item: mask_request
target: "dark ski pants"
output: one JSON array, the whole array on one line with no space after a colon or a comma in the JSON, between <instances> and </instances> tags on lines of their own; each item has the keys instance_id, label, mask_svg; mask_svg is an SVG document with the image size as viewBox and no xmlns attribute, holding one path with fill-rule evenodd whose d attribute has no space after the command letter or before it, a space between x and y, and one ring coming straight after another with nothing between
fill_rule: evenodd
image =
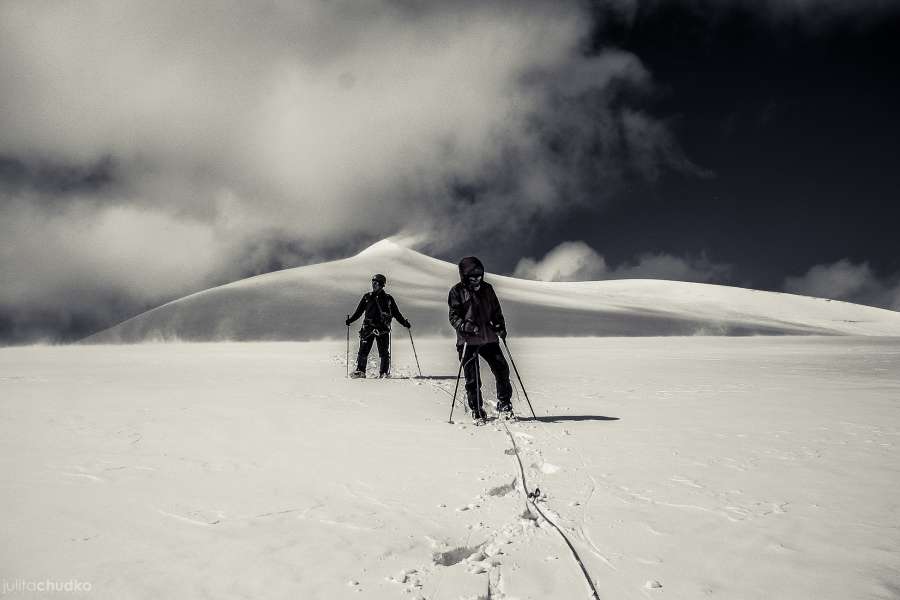
<instances>
[{"instance_id":1,"label":"dark ski pants","mask_svg":"<svg viewBox=\"0 0 900 600\"><path fill-rule=\"evenodd\" d=\"M377 343L378 352L380 357L380 374L385 374L389 373L390 367L390 332L379 334L372 333L366 336L361 336L359 349L357 359L357 370L365 372L367 360L373 344L373 341Z\"/></svg>"},{"instance_id":2,"label":"dark ski pants","mask_svg":"<svg viewBox=\"0 0 900 600\"><path fill-rule=\"evenodd\" d=\"M496 394L499 402L510 401L512 394L512 388L509 377L510 373L509 367L498 342L494 342L481 345L466 345L466 356L463 356L463 346L457 345L457 351L460 359L463 363L463 371L465 375L467 399L469 407L474 412L483 410L483 400L481 392L481 384L482 380L478 356L484 358L491 370L496 382Z\"/></svg>"}]
</instances>

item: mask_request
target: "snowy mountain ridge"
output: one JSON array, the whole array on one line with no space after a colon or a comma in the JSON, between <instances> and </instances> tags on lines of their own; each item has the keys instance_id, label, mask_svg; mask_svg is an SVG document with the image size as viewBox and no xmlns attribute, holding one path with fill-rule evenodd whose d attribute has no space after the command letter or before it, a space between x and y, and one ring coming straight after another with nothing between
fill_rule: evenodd
<instances>
[{"instance_id":1,"label":"snowy mountain ridge","mask_svg":"<svg viewBox=\"0 0 900 600\"><path fill-rule=\"evenodd\" d=\"M381 241L348 258L264 274L195 293L146 312L84 340L90 343L132 343L148 341L219 341L306 340L344 337L344 315L353 311L361 295L369 289L370 276L378 271L388 277L387 291L393 295L418 335L453 335L447 320L446 298L449 288L458 281L457 266L411 250L388 239ZM493 284L501 300L512 336L659 336L682 335L859 335L900 336L900 313L872 307L789 294L707 284L659 280L615 280L580 282L545 282L520 279L488 273L485 280Z\"/></svg>"}]
</instances>

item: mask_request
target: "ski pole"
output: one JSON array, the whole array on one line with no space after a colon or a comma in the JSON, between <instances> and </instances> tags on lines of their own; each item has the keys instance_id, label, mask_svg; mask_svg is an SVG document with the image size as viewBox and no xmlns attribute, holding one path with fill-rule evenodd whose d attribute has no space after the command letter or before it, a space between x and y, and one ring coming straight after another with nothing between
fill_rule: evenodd
<instances>
[{"instance_id":1,"label":"ski pole","mask_svg":"<svg viewBox=\"0 0 900 600\"><path fill-rule=\"evenodd\" d=\"M509 355L510 361L521 386L527 402L534 418L536 420L537 418L535 414L523 382L512 356L512 355L506 342L505 338L502 338L503 343L506 348L507 354Z\"/></svg>"},{"instance_id":2,"label":"ski pole","mask_svg":"<svg viewBox=\"0 0 900 600\"><path fill-rule=\"evenodd\" d=\"M346 362L347 378L351 377L350 376L349 351L350 326L350 325L347 323L347 330L346 341L347 339L346 348ZM350 316L348 313L347 318L348 322Z\"/></svg>"},{"instance_id":3,"label":"ski pole","mask_svg":"<svg viewBox=\"0 0 900 600\"><path fill-rule=\"evenodd\" d=\"M453 411L455 407L457 393L459 385L460 378L463 368L464 361L467 347L467 343L464 343L462 355L460 357L460 364L459 368L452 400L451 405L450 417L448 422L451 424L453 423L452 418Z\"/></svg>"},{"instance_id":4,"label":"ski pole","mask_svg":"<svg viewBox=\"0 0 900 600\"><path fill-rule=\"evenodd\" d=\"M476 373L476 401L477 413L474 417L476 420L480 418L480 414L484 412L483 405L483 400L481 387L480 370L480 360L477 348L474 354Z\"/></svg>"},{"instance_id":5,"label":"ski pole","mask_svg":"<svg viewBox=\"0 0 900 600\"><path fill-rule=\"evenodd\" d=\"M422 377L422 374L418 359L417 354L414 343L410 328L407 329L408 332L412 347L417 365L418 373L419 371L419 376Z\"/></svg>"}]
</instances>

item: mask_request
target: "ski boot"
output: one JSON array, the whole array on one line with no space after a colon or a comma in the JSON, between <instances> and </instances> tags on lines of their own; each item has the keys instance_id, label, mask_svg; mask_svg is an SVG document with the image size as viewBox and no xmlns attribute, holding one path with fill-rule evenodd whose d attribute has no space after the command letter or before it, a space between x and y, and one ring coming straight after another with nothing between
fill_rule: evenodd
<instances>
[{"instance_id":1,"label":"ski boot","mask_svg":"<svg viewBox=\"0 0 900 600\"><path fill-rule=\"evenodd\" d=\"M487 413L482 409L480 410L473 410L472 412L473 418L473 422L475 426L479 426L483 425L487 423Z\"/></svg>"},{"instance_id":2,"label":"ski boot","mask_svg":"<svg viewBox=\"0 0 900 600\"><path fill-rule=\"evenodd\" d=\"M350 374L350 378L356 379L359 378L366 378L366 372L362 370L357 369Z\"/></svg>"},{"instance_id":3,"label":"ski boot","mask_svg":"<svg viewBox=\"0 0 900 600\"><path fill-rule=\"evenodd\" d=\"M511 401L507 399L498 401L496 408L499 416L506 420L514 420L515 416L512 409L512 405Z\"/></svg>"}]
</instances>

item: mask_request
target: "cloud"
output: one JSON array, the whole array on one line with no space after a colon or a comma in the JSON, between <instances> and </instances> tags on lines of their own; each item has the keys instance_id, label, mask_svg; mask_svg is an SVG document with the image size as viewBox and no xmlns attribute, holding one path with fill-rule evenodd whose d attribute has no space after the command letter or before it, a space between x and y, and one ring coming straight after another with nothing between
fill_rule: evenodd
<instances>
[{"instance_id":1,"label":"cloud","mask_svg":"<svg viewBox=\"0 0 900 600\"><path fill-rule=\"evenodd\" d=\"M662 123L622 102L653 90L650 75L635 55L614 49L586 57L581 46L593 24L583 4L577 1L420 3L394 1L159 3L141 1L57 3L10 0L0 5L0 167L0 196L6 237L0 272L19 276L14 290L2 293L7 312L56 307L45 295L87 286L135 309L164 295L183 293L229 277L238 277L393 235L424 236L431 249L449 249L503 225L511 235L544 216L562 213L574 206L605 202L595 189L614 190L617 180L634 175L654 178L664 169L694 170ZM56 250L56 267L37 266L34 258ZM172 260L173 250L185 249L184 260ZM65 273L90 273L88 278L68 277Z\"/></svg>"},{"instance_id":2,"label":"cloud","mask_svg":"<svg viewBox=\"0 0 900 600\"><path fill-rule=\"evenodd\" d=\"M518 263L513 273L514 277L544 281L581 281L606 279L609 271L605 259L587 244L581 241L569 241L560 244L548 252L542 259L522 258Z\"/></svg>"},{"instance_id":3,"label":"cloud","mask_svg":"<svg viewBox=\"0 0 900 600\"><path fill-rule=\"evenodd\" d=\"M694 259L678 257L662 253L648 253L640 255L633 261L624 263L615 268L609 268L606 259L583 241L568 241L560 244L548 252L542 259L524 258L519 261L513 273L515 277L545 281L579 281L621 279L660 279L695 282L722 282L728 279L731 270L728 265L712 262L704 257Z\"/></svg>"},{"instance_id":4,"label":"cloud","mask_svg":"<svg viewBox=\"0 0 900 600\"><path fill-rule=\"evenodd\" d=\"M788 292L810 296L841 300L896 310L900 310L900 273L881 278L875 273L867 262L854 263L846 258L834 263L815 265L802 276L792 276L785 279L783 289Z\"/></svg>"},{"instance_id":5,"label":"cloud","mask_svg":"<svg viewBox=\"0 0 900 600\"><path fill-rule=\"evenodd\" d=\"M0 335L11 341L28 341L35 338L65 339L83 334L83 330L106 325L130 316L135 308L146 308L170 299L202 282L213 281L228 265L222 263L227 252L220 252L221 241L206 223L177 218L136 206L116 205L101 207L75 199L51 212L29 203L28 198L17 198L0 206L0 314Z\"/></svg>"},{"instance_id":6,"label":"cloud","mask_svg":"<svg viewBox=\"0 0 900 600\"><path fill-rule=\"evenodd\" d=\"M622 114L622 126L632 162L639 172L648 180L653 181L659 178L664 168L675 168L680 171L699 177L711 177L713 173L694 164L684 155L677 142L664 123L640 111L624 110Z\"/></svg>"},{"instance_id":7,"label":"cloud","mask_svg":"<svg viewBox=\"0 0 900 600\"><path fill-rule=\"evenodd\" d=\"M5 94L0 101L0 154L23 160L81 166L112 160L121 183L131 188L133 200L158 209L216 219L217 196L227 192L237 198L250 224L283 224L294 236L316 241L355 234L384 237L411 221L433 222L456 214L456 203L466 190L502 214L504 199L514 198L519 209L532 214L556 207L569 176L586 160L592 137L606 138L608 163L633 144L646 172L681 160L666 150L649 159L656 140L667 149L672 141L650 119L639 127L645 135L622 135L619 123L635 131L635 116L620 115L608 106L619 87L647 85L649 78L636 56L614 50L587 59L577 47L590 25L576 3L461 3L457 9L389 2L283 3L163 4L127 1L50 4L11 1L0 6L0 75ZM592 135L578 134L588 114L598 117ZM612 174L622 166L600 163Z\"/></svg>"},{"instance_id":8,"label":"cloud","mask_svg":"<svg viewBox=\"0 0 900 600\"><path fill-rule=\"evenodd\" d=\"M645 253L637 257L633 262L624 264L616 269L612 278L625 279L662 279L706 283L724 283L728 281L731 273L731 266L724 263L714 263L704 256L684 258L662 253Z\"/></svg>"}]
</instances>

